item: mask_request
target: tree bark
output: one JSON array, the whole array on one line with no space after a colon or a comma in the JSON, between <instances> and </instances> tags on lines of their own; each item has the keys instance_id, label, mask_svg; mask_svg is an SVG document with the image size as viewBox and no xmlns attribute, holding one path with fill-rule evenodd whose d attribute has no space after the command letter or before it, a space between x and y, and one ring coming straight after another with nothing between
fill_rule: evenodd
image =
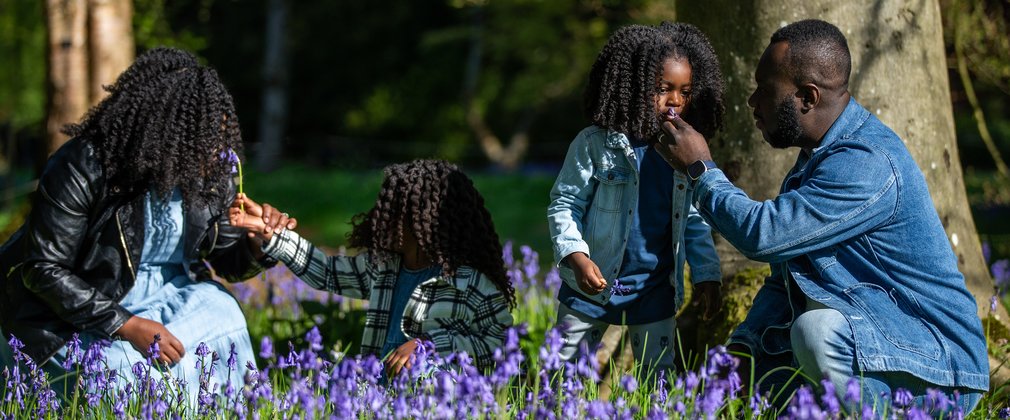
<instances>
[{"instance_id":1,"label":"tree bark","mask_svg":"<svg viewBox=\"0 0 1010 420\"><path fill-rule=\"evenodd\" d=\"M59 148L68 138L59 131L65 124L78 122L91 106L96 104L107 95L102 86L114 83L119 74L133 62L135 49L132 30L133 0L45 0L48 48L47 55L48 72L47 143L47 156Z\"/></svg>"},{"instance_id":2,"label":"tree bark","mask_svg":"<svg viewBox=\"0 0 1010 420\"><path fill-rule=\"evenodd\" d=\"M539 110L532 108L528 110L518 125L507 146L501 140L488 125L485 119L484 112L476 101L478 81L481 69L481 63L484 45L483 32L484 28L483 11L482 7L476 5L472 10L472 31L463 84L463 104L466 115L465 119L468 126L475 136L482 151L489 161L507 170L512 170L517 167L528 150L529 144L528 131L539 114Z\"/></svg>"},{"instance_id":3,"label":"tree bark","mask_svg":"<svg viewBox=\"0 0 1010 420\"><path fill-rule=\"evenodd\" d=\"M891 0L859 0L848 2L825 0L773 0L759 1L714 0L702 8L678 2L678 14L684 21L693 23L709 35L720 58L727 81L727 129L712 142L715 158L735 183L757 200L775 197L784 175L796 158L796 150L778 151L768 146L754 126L746 100L754 89L753 72L771 34L784 24L808 18L822 19L837 25L847 37L853 60L850 88L853 97L896 132L905 142L927 180L933 200L970 291L976 297L979 317L987 317L994 284L984 263L980 244L967 200L956 143L939 5L936 0L901 1ZM725 291L738 300L727 302L733 308L746 309L761 283L759 265L743 258L724 241L718 240L726 279L737 279L726 283ZM739 310L726 312L718 325L682 332L687 338L696 337L695 348L723 342L729 329L741 321L746 312ZM692 312L681 325L698 325ZM1006 312L999 307L999 319L1007 320Z\"/></svg>"},{"instance_id":4,"label":"tree bark","mask_svg":"<svg viewBox=\"0 0 1010 420\"><path fill-rule=\"evenodd\" d=\"M76 122L86 111L88 107L89 88L87 42L87 0L46 0L45 5L47 32L48 96L46 129L47 133L47 156L60 147L68 138L59 131L65 124Z\"/></svg>"},{"instance_id":5,"label":"tree bark","mask_svg":"<svg viewBox=\"0 0 1010 420\"><path fill-rule=\"evenodd\" d=\"M101 101L107 94L103 87L114 83L116 79L134 60L135 48L132 27L133 6L131 0L88 0L89 29L88 36L90 74L89 105L94 105Z\"/></svg>"},{"instance_id":6,"label":"tree bark","mask_svg":"<svg viewBox=\"0 0 1010 420\"><path fill-rule=\"evenodd\" d=\"M260 123L258 148L256 158L256 167L262 171L270 171L276 167L279 159L287 120L288 105L287 100L288 79L287 62L287 43L286 32L288 8L285 0L269 0L267 4L263 75L264 84Z\"/></svg>"}]
</instances>

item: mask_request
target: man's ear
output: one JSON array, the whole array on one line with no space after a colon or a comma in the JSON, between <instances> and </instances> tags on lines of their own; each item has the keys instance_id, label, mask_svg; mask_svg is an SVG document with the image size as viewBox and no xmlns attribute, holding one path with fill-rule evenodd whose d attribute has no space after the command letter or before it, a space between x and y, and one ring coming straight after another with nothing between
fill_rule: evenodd
<instances>
[{"instance_id":1,"label":"man's ear","mask_svg":"<svg viewBox=\"0 0 1010 420\"><path fill-rule=\"evenodd\" d=\"M801 100L800 112L806 113L820 105L821 98L822 100L820 89L816 84L809 83L799 86L796 96Z\"/></svg>"}]
</instances>

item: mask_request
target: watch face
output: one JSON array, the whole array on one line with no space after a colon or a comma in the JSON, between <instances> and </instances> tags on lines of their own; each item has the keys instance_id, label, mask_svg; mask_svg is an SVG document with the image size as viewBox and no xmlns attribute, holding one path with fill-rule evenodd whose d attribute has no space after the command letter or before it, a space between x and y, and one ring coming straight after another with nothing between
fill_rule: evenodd
<instances>
[{"instance_id":1,"label":"watch face","mask_svg":"<svg viewBox=\"0 0 1010 420\"><path fill-rule=\"evenodd\" d=\"M709 169L717 167L713 161L705 161L699 160L689 165L687 169L688 175L692 180L696 180Z\"/></svg>"},{"instance_id":2,"label":"watch face","mask_svg":"<svg viewBox=\"0 0 1010 420\"><path fill-rule=\"evenodd\" d=\"M692 179L696 179L702 175L707 169L704 161L699 160L689 165L688 170L688 174Z\"/></svg>"}]
</instances>

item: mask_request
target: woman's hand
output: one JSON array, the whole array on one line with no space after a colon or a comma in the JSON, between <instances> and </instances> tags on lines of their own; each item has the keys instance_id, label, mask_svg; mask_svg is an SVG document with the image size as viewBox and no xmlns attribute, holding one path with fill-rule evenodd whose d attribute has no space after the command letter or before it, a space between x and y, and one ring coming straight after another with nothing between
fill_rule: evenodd
<instances>
[{"instance_id":1,"label":"woman's hand","mask_svg":"<svg viewBox=\"0 0 1010 420\"><path fill-rule=\"evenodd\" d=\"M400 373L401 369L408 369L412 366L410 360L419 343L418 339L411 339L394 350L385 360L387 376L392 377Z\"/></svg>"},{"instance_id":2,"label":"woman's hand","mask_svg":"<svg viewBox=\"0 0 1010 420\"><path fill-rule=\"evenodd\" d=\"M155 340L156 335L160 337L159 345L160 353L158 360L166 365L176 364L186 354L183 344L161 323L136 316L132 316L116 333L131 344L137 351L149 357L148 351L151 345Z\"/></svg>"},{"instance_id":3,"label":"woman's hand","mask_svg":"<svg viewBox=\"0 0 1010 420\"><path fill-rule=\"evenodd\" d=\"M260 205L244 194L239 193L229 209L229 221L231 225L249 230L249 237L269 242L274 233L278 233L285 229L294 229L297 225L297 220L288 216L288 214L280 211L266 203Z\"/></svg>"}]
</instances>

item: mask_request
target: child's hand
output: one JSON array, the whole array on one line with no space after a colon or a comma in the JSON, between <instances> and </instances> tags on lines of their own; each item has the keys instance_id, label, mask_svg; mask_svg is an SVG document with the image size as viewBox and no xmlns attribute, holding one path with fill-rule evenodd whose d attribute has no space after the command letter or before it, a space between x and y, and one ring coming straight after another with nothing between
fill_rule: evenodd
<instances>
[{"instance_id":1,"label":"child's hand","mask_svg":"<svg viewBox=\"0 0 1010 420\"><path fill-rule=\"evenodd\" d=\"M398 374L403 369L409 369L411 366L411 358L415 350L418 346L418 339L411 339L394 350L385 360L387 376L392 377Z\"/></svg>"},{"instance_id":2,"label":"child's hand","mask_svg":"<svg viewBox=\"0 0 1010 420\"><path fill-rule=\"evenodd\" d=\"M581 290L588 295L595 295L604 291L607 286L607 283L602 274L599 268L586 254L580 252L576 252L565 257L574 272L576 280Z\"/></svg>"},{"instance_id":3,"label":"child's hand","mask_svg":"<svg viewBox=\"0 0 1010 420\"><path fill-rule=\"evenodd\" d=\"M707 281L694 284L695 293L692 299L692 306L703 305L702 319L707 321L713 318L717 313L721 311L722 302L721 295L721 283L716 281Z\"/></svg>"},{"instance_id":4,"label":"child's hand","mask_svg":"<svg viewBox=\"0 0 1010 420\"><path fill-rule=\"evenodd\" d=\"M248 230L250 237L258 238L265 241L269 241L274 233L278 233L285 228L294 229L297 225L297 220L265 203L261 205L252 200L244 194L239 193L229 209L229 221L231 225Z\"/></svg>"}]
</instances>

